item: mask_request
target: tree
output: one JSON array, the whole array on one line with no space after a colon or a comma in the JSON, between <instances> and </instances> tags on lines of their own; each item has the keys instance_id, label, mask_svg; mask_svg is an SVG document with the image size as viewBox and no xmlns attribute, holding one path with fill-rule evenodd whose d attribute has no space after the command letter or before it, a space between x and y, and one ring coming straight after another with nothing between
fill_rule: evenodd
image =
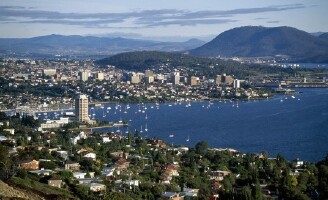
<instances>
[{"instance_id":1,"label":"tree","mask_svg":"<svg viewBox=\"0 0 328 200\"><path fill-rule=\"evenodd\" d=\"M200 141L202 142L197 143L195 147L196 151L196 153L201 155L205 155L209 147L209 146L208 142L204 141Z\"/></svg>"},{"instance_id":2,"label":"tree","mask_svg":"<svg viewBox=\"0 0 328 200\"><path fill-rule=\"evenodd\" d=\"M82 159L79 164L80 164L81 168L81 170L91 171L93 170L93 166L94 162L90 159Z\"/></svg>"},{"instance_id":3,"label":"tree","mask_svg":"<svg viewBox=\"0 0 328 200\"><path fill-rule=\"evenodd\" d=\"M263 196L262 195L260 184L258 180L257 179L255 186L253 188L253 198L257 200L262 200Z\"/></svg>"},{"instance_id":4,"label":"tree","mask_svg":"<svg viewBox=\"0 0 328 200\"><path fill-rule=\"evenodd\" d=\"M248 186L244 186L242 189L241 194L241 198L239 199L248 200L252 200L252 196L250 187Z\"/></svg>"},{"instance_id":5,"label":"tree","mask_svg":"<svg viewBox=\"0 0 328 200\"><path fill-rule=\"evenodd\" d=\"M319 168L319 176L318 174L319 179L319 183L318 187L320 194L320 199L328 199L328 166L326 165L320 165Z\"/></svg>"},{"instance_id":6,"label":"tree","mask_svg":"<svg viewBox=\"0 0 328 200\"><path fill-rule=\"evenodd\" d=\"M41 161L39 164L41 169L42 168L46 169L55 170L57 168L57 164L53 162L49 161L51 162L45 161Z\"/></svg>"},{"instance_id":7,"label":"tree","mask_svg":"<svg viewBox=\"0 0 328 200\"><path fill-rule=\"evenodd\" d=\"M1 145L0 146L0 179L3 178L8 179L16 173L16 166L14 160L13 160L8 157L9 153L8 151L8 147Z\"/></svg>"}]
</instances>

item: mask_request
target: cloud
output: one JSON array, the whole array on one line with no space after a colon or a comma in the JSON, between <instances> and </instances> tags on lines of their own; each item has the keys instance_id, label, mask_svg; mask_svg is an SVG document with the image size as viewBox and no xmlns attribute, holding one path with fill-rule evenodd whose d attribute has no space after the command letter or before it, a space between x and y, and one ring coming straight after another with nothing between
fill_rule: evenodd
<instances>
[{"instance_id":1,"label":"cloud","mask_svg":"<svg viewBox=\"0 0 328 200\"><path fill-rule=\"evenodd\" d=\"M200 24L222 24L231 22L235 22L238 20L222 19L190 19L186 20L177 20L163 21L155 23L149 24L148 27L166 26L171 25L189 26L194 26Z\"/></svg>"},{"instance_id":2,"label":"cloud","mask_svg":"<svg viewBox=\"0 0 328 200\"><path fill-rule=\"evenodd\" d=\"M227 10L208 10L194 11L171 9L148 10L125 12L117 13L113 12L103 13L65 13L54 11L37 10L18 6L0 6L0 23L30 23L53 24L72 25L90 28L90 27L107 28L142 28L174 25L185 26L192 26L204 24L221 24L235 22L238 20L232 18L238 15L243 15L259 13L274 12L279 12L287 10L306 8L303 4L291 4L287 5L280 5L252 8L246 8Z\"/></svg>"},{"instance_id":3,"label":"cloud","mask_svg":"<svg viewBox=\"0 0 328 200\"><path fill-rule=\"evenodd\" d=\"M267 23L272 23L270 24L278 23L281 21L273 20L271 21L267 21Z\"/></svg>"}]
</instances>

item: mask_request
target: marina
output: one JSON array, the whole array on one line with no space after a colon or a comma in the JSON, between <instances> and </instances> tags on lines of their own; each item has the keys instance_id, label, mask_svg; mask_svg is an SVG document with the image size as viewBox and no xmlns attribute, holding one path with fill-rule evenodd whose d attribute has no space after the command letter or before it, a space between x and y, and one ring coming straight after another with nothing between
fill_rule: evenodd
<instances>
[{"instance_id":1,"label":"marina","mask_svg":"<svg viewBox=\"0 0 328 200\"><path fill-rule=\"evenodd\" d=\"M89 111L92 115L93 119L105 120L105 121L118 123L128 122L129 126L120 127L119 132L125 135L128 130L133 133L137 131L144 137L157 137L166 140L171 143L193 146L200 141L209 141L212 147L221 148L232 148L247 152L258 152L265 151L273 156L279 153L283 153L289 159L299 158L311 161L316 161L320 159L328 152L328 148L325 141L328 141L328 137L326 133L328 129L328 89L302 89L292 95L277 95L275 98L263 100L241 101L189 102L185 103L143 104L126 104L110 103L104 104L104 108L98 107L89 107ZM109 132L116 133L118 129L115 127L108 127L94 129L95 132ZM51 118L55 116L55 112L49 112L46 118ZM39 115L39 117L44 119L46 115ZM102 116L105 109L107 116ZM302 123L305 119L308 123ZM110 107L114 109L107 109Z\"/></svg>"}]
</instances>

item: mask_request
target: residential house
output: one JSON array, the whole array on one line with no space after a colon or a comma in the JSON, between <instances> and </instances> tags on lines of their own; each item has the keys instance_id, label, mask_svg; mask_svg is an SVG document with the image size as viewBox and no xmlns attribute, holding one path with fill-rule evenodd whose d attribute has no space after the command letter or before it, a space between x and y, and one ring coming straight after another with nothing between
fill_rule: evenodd
<instances>
[{"instance_id":1,"label":"residential house","mask_svg":"<svg viewBox=\"0 0 328 200\"><path fill-rule=\"evenodd\" d=\"M179 165L177 164L168 164L166 167L164 174L166 174L168 176L179 176L179 171L178 173Z\"/></svg>"},{"instance_id":2,"label":"residential house","mask_svg":"<svg viewBox=\"0 0 328 200\"><path fill-rule=\"evenodd\" d=\"M120 171L125 170L129 167L130 162L127 160L123 158L121 158L117 161L116 161L115 165L116 169Z\"/></svg>"},{"instance_id":3,"label":"residential house","mask_svg":"<svg viewBox=\"0 0 328 200\"><path fill-rule=\"evenodd\" d=\"M69 159L68 158L68 151L64 151L62 150L60 151L56 151L59 155L61 157L65 160Z\"/></svg>"},{"instance_id":4,"label":"residential house","mask_svg":"<svg viewBox=\"0 0 328 200\"><path fill-rule=\"evenodd\" d=\"M67 162L66 160L65 166L65 170L78 171L80 170L80 164L76 162L74 162L70 160L68 160Z\"/></svg>"},{"instance_id":5,"label":"residential house","mask_svg":"<svg viewBox=\"0 0 328 200\"><path fill-rule=\"evenodd\" d=\"M90 178L94 178L95 174L95 172L74 172L73 175L74 178L79 179L84 179L87 174L91 175L90 176Z\"/></svg>"},{"instance_id":6,"label":"residential house","mask_svg":"<svg viewBox=\"0 0 328 200\"><path fill-rule=\"evenodd\" d=\"M86 174L88 173L82 172L74 172L73 175L74 178L79 179L84 179Z\"/></svg>"},{"instance_id":7,"label":"residential house","mask_svg":"<svg viewBox=\"0 0 328 200\"><path fill-rule=\"evenodd\" d=\"M103 180L99 178L81 178L83 179L79 179L75 180L79 183L77 184L87 184L97 182L102 182Z\"/></svg>"},{"instance_id":8,"label":"residential house","mask_svg":"<svg viewBox=\"0 0 328 200\"><path fill-rule=\"evenodd\" d=\"M129 154L127 153L122 152L124 151L116 151L118 152L114 152L110 153L111 157L116 158L123 158L127 159L127 158Z\"/></svg>"},{"instance_id":9,"label":"residential house","mask_svg":"<svg viewBox=\"0 0 328 200\"><path fill-rule=\"evenodd\" d=\"M183 193L182 191L183 196L188 197L197 197L198 195L198 193L199 189L185 188L183 188Z\"/></svg>"},{"instance_id":10,"label":"residential house","mask_svg":"<svg viewBox=\"0 0 328 200\"><path fill-rule=\"evenodd\" d=\"M96 183L91 183L84 185L88 188L89 188L90 191L94 192L98 192L106 190L106 186L102 184Z\"/></svg>"},{"instance_id":11,"label":"residential house","mask_svg":"<svg viewBox=\"0 0 328 200\"><path fill-rule=\"evenodd\" d=\"M112 141L109 137L102 137L103 144L104 143L108 143Z\"/></svg>"},{"instance_id":12,"label":"residential house","mask_svg":"<svg viewBox=\"0 0 328 200\"><path fill-rule=\"evenodd\" d=\"M43 176L48 176L54 173L55 172L49 169L42 169L40 170L35 170L29 171L29 173L38 174L36 175Z\"/></svg>"},{"instance_id":13,"label":"residential house","mask_svg":"<svg viewBox=\"0 0 328 200\"><path fill-rule=\"evenodd\" d=\"M62 180L59 178L53 177L48 180L48 185L59 188L63 187L62 186Z\"/></svg>"},{"instance_id":14,"label":"residential house","mask_svg":"<svg viewBox=\"0 0 328 200\"><path fill-rule=\"evenodd\" d=\"M171 192L166 192L162 194L161 197L163 199L178 200L183 200L184 198L184 196L180 196L179 193Z\"/></svg>"},{"instance_id":15,"label":"residential house","mask_svg":"<svg viewBox=\"0 0 328 200\"><path fill-rule=\"evenodd\" d=\"M232 172L226 171L216 170L218 171L214 171L210 172L209 176L208 176L210 180L213 180L222 181L225 175L226 176L228 175Z\"/></svg>"},{"instance_id":16,"label":"residential house","mask_svg":"<svg viewBox=\"0 0 328 200\"><path fill-rule=\"evenodd\" d=\"M296 159L292 161L293 166L296 167L296 168L304 165L304 162L302 160Z\"/></svg>"},{"instance_id":17,"label":"residential house","mask_svg":"<svg viewBox=\"0 0 328 200\"><path fill-rule=\"evenodd\" d=\"M102 171L102 175L104 175L106 180L112 180L114 176L115 167L111 167L109 168L104 168Z\"/></svg>"},{"instance_id":18,"label":"residential house","mask_svg":"<svg viewBox=\"0 0 328 200\"><path fill-rule=\"evenodd\" d=\"M83 154L82 152L82 157L85 158L89 158L93 160L96 160L96 154L91 152L84 152Z\"/></svg>"},{"instance_id":19,"label":"residential house","mask_svg":"<svg viewBox=\"0 0 328 200\"><path fill-rule=\"evenodd\" d=\"M32 159L34 160L29 160L21 162L19 165L19 166L21 169L34 170L38 170L39 168L39 161Z\"/></svg>"}]
</instances>

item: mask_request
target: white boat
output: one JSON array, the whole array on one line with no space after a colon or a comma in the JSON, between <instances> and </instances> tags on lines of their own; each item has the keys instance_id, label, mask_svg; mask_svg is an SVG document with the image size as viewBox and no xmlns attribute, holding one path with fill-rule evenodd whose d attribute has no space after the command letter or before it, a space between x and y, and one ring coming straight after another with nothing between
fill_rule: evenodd
<instances>
[{"instance_id":1,"label":"white boat","mask_svg":"<svg viewBox=\"0 0 328 200\"><path fill-rule=\"evenodd\" d=\"M146 113L145 119L148 119L148 117Z\"/></svg>"},{"instance_id":2,"label":"white boat","mask_svg":"<svg viewBox=\"0 0 328 200\"><path fill-rule=\"evenodd\" d=\"M146 123L145 129L146 133L148 130L147 125Z\"/></svg>"},{"instance_id":3,"label":"white boat","mask_svg":"<svg viewBox=\"0 0 328 200\"><path fill-rule=\"evenodd\" d=\"M186 142L189 142L190 140L188 135L188 139L187 137Z\"/></svg>"},{"instance_id":4,"label":"white boat","mask_svg":"<svg viewBox=\"0 0 328 200\"><path fill-rule=\"evenodd\" d=\"M295 96L292 95L291 97L294 99L295 99Z\"/></svg>"},{"instance_id":5,"label":"white boat","mask_svg":"<svg viewBox=\"0 0 328 200\"><path fill-rule=\"evenodd\" d=\"M108 108L107 106L107 110L111 110L111 109L110 105Z\"/></svg>"},{"instance_id":6,"label":"white boat","mask_svg":"<svg viewBox=\"0 0 328 200\"><path fill-rule=\"evenodd\" d=\"M175 136L172 134L168 136L171 138L173 138Z\"/></svg>"},{"instance_id":7,"label":"white boat","mask_svg":"<svg viewBox=\"0 0 328 200\"><path fill-rule=\"evenodd\" d=\"M141 126L140 133L143 133L142 124Z\"/></svg>"}]
</instances>

